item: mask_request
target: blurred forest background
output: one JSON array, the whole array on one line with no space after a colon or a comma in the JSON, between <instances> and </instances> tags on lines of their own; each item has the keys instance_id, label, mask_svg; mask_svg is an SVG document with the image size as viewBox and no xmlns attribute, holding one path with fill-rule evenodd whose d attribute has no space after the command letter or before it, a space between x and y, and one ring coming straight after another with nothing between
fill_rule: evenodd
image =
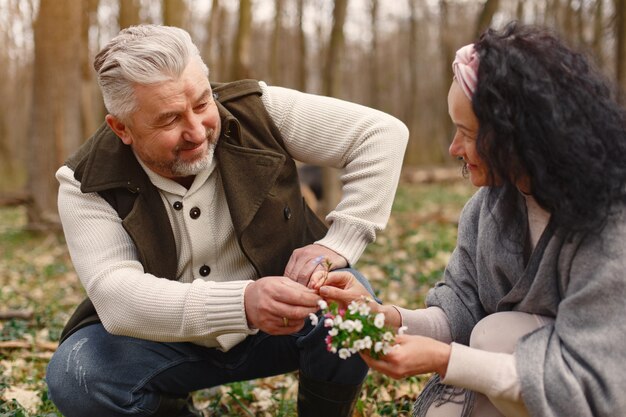
<instances>
[{"instance_id":1,"label":"blurred forest background","mask_svg":"<svg viewBox=\"0 0 626 417\"><path fill-rule=\"evenodd\" d=\"M626 0L0 0L0 205L27 205L29 226L35 229L57 224L55 169L102 123L105 112L91 65L94 54L121 28L140 23L162 23L188 29L210 67L213 82L252 78L309 92L334 96L374 107L394 115L406 123L412 132L404 166L431 166L448 162L447 151L451 130L445 100L451 77L451 63L456 48L474 40L483 28L490 26L498 28L511 20L544 25L554 29L573 45L581 48L594 56L598 64L617 85L626 86Z\"/></svg>"},{"instance_id":2,"label":"blurred forest background","mask_svg":"<svg viewBox=\"0 0 626 417\"><path fill-rule=\"evenodd\" d=\"M476 189L460 178L458 167L452 166L453 176L439 175L439 167L455 163L446 154L452 131L445 102L451 78L451 64L456 48L473 41L485 27L500 28L512 19L551 27L571 44L591 54L606 76L626 91L626 0L0 0L0 267L0 417L54 417L61 416L47 396L44 378L46 364L57 346L60 330L84 294L57 226L55 169L102 123L105 112L92 68L93 55L122 28L139 23L163 23L188 29L209 65L213 82L253 77L274 84L354 101L395 115L409 126L411 134L402 177L388 226L367 249L357 267L370 279L382 299L409 308L421 307L426 291L440 278L455 244L459 210ZM194 401L206 416L293 416L297 393L296 374L290 374L248 382L236 383L194 393ZM372 371L368 376L355 412L355 417L408 416L425 378L415 377L397 381ZM324 175L327 189L333 183L333 175ZM424 183L423 179L443 178L449 181Z\"/></svg>"}]
</instances>

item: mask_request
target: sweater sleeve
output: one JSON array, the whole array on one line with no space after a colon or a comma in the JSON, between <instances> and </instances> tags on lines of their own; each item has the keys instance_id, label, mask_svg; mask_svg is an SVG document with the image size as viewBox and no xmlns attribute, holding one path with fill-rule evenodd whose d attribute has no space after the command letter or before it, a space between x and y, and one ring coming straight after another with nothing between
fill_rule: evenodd
<instances>
[{"instance_id":1,"label":"sweater sleeve","mask_svg":"<svg viewBox=\"0 0 626 417\"><path fill-rule=\"evenodd\" d=\"M326 246L345 257L352 266L357 261L367 245L375 239L376 233L386 227L400 174L404 153L408 139L408 129L401 121L385 113L356 104L328 97L304 93L280 87L270 87L260 82L263 92L262 99L269 113L282 135L287 149L294 159L310 164L341 169L342 198L337 207L327 215L326 220L331 224L327 235L316 243Z\"/></svg>"},{"instance_id":2,"label":"sweater sleeve","mask_svg":"<svg viewBox=\"0 0 626 417\"><path fill-rule=\"evenodd\" d=\"M516 369L514 354L491 352L472 348L456 343L451 343L451 353L445 377L442 379L442 383L468 389L484 394L492 399L516 402L521 402L521 386Z\"/></svg>"},{"instance_id":3,"label":"sweater sleeve","mask_svg":"<svg viewBox=\"0 0 626 417\"><path fill-rule=\"evenodd\" d=\"M163 342L176 342L187 341L209 347L218 347L226 351L254 332L248 328L245 314L243 294L250 281L219 282L196 280L191 283L183 283L162 278L146 273L138 259L135 246L114 209L96 193L83 193L70 168L63 166L56 172L59 183L58 206L69 251L76 271L104 326L110 333Z\"/></svg>"},{"instance_id":4,"label":"sweater sleeve","mask_svg":"<svg viewBox=\"0 0 626 417\"><path fill-rule=\"evenodd\" d=\"M452 254L444 273L444 281L438 283L429 292L426 299L426 305L430 307L438 307L443 310L448 320L453 341L464 344L469 345L471 331L479 320L487 315L479 297L476 262L479 218L483 200L487 192L483 187L465 204L459 222L457 244Z\"/></svg>"}]
</instances>

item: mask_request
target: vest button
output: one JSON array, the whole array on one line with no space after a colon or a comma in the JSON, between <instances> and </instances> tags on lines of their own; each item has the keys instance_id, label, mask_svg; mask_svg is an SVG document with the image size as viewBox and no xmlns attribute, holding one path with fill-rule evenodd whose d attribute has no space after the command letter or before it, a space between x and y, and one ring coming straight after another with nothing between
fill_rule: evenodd
<instances>
[{"instance_id":1,"label":"vest button","mask_svg":"<svg viewBox=\"0 0 626 417\"><path fill-rule=\"evenodd\" d=\"M182 202L178 201L176 201L175 203L174 201L173 208L176 210L180 210L184 207L183 206Z\"/></svg>"},{"instance_id":2,"label":"vest button","mask_svg":"<svg viewBox=\"0 0 626 417\"><path fill-rule=\"evenodd\" d=\"M289 207L287 206L286 206L283 211L285 219L289 220L291 217L291 211Z\"/></svg>"},{"instance_id":3,"label":"vest button","mask_svg":"<svg viewBox=\"0 0 626 417\"><path fill-rule=\"evenodd\" d=\"M189 213L191 218L194 219L196 219L200 217L201 211L198 207L193 207L190 211Z\"/></svg>"},{"instance_id":4,"label":"vest button","mask_svg":"<svg viewBox=\"0 0 626 417\"><path fill-rule=\"evenodd\" d=\"M205 277L209 275L211 271L211 269L209 266L205 265L204 265L200 267L199 272L201 276Z\"/></svg>"}]
</instances>

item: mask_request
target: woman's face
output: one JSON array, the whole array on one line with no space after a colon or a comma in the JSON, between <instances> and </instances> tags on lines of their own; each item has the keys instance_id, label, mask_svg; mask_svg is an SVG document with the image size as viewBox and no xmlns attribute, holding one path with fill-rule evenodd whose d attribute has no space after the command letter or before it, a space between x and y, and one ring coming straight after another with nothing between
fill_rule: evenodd
<instances>
[{"instance_id":1,"label":"woman's face","mask_svg":"<svg viewBox=\"0 0 626 417\"><path fill-rule=\"evenodd\" d=\"M448 94L448 107L450 116L456 128L455 134L452 142L449 148L450 155L454 157L462 157L467 167L472 184L478 187L482 186L489 185L489 178L487 165L481 159L478 154L476 146L476 140L479 126L478 121L472 109L471 102L468 97L464 94L461 88L456 81L453 81Z\"/></svg>"}]
</instances>

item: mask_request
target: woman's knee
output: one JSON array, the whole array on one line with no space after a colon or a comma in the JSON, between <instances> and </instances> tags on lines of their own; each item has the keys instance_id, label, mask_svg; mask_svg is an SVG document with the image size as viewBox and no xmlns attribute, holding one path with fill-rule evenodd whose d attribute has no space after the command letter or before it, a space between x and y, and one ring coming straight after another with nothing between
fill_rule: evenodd
<instances>
[{"instance_id":1,"label":"woman's knee","mask_svg":"<svg viewBox=\"0 0 626 417\"><path fill-rule=\"evenodd\" d=\"M513 353L517 342L521 337L553 321L553 319L543 316L514 311L508 311L495 313L487 316L478 322L472 331L470 338L470 347L487 351L505 353Z\"/></svg>"}]
</instances>

